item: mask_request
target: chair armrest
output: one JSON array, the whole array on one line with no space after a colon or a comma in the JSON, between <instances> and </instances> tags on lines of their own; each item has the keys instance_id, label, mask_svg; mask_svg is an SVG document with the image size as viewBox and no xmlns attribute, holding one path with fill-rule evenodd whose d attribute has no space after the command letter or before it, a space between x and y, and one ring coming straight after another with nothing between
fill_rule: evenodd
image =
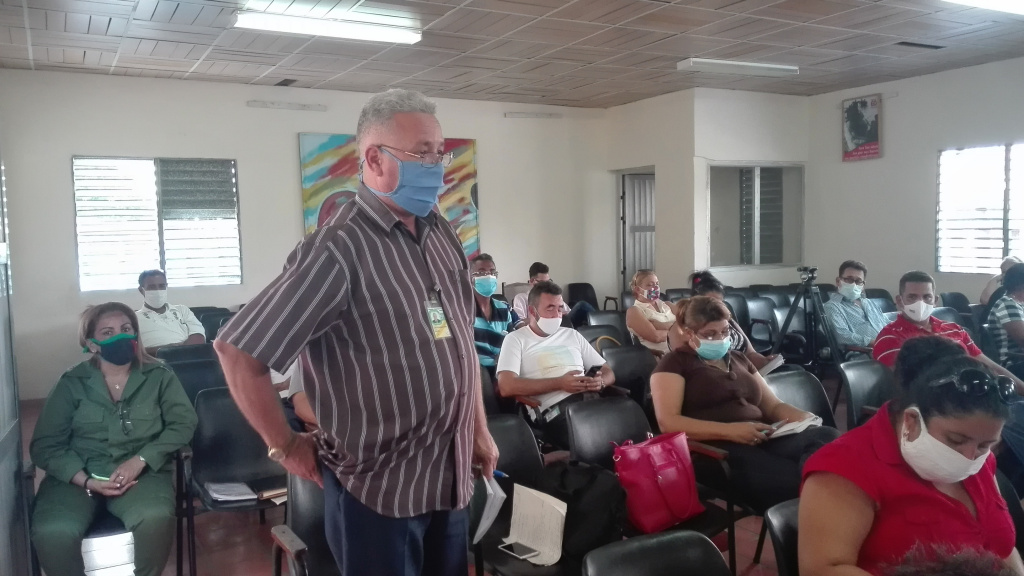
<instances>
[{"instance_id":1,"label":"chair armrest","mask_svg":"<svg viewBox=\"0 0 1024 576\"><path fill-rule=\"evenodd\" d=\"M609 296L605 296L603 307L604 310L608 310L608 306L609 300L615 304L615 310L619 310L619 301L617 297Z\"/></svg>"},{"instance_id":2,"label":"chair armrest","mask_svg":"<svg viewBox=\"0 0 1024 576\"><path fill-rule=\"evenodd\" d=\"M847 346L847 350L852 352L856 352L868 354L872 354L873 351L872 348L859 346L849 345L851 346Z\"/></svg>"},{"instance_id":3,"label":"chair armrest","mask_svg":"<svg viewBox=\"0 0 1024 576\"><path fill-rule=\"evenodd\" d=\"M307 550L307 546L292 530L288 525L278 525L271 528L271 537L275 545L279 547L291 558L300 561L302 556Z\"/></svg>"},{"instance_id":4,"label":"chair armrest","mask_svg":"<svg viewBox=\"0 0 1024 576\"><path fill-rule=\"evenodd\" d=\"M755 324L762 324L770 328L772 324L768 321L763 319L751 319L750 321L752 325Z\"/></svg>"},{"instance_id":5,"label":"chair armrest","mask_svg":"<svg viewBox=\"0 0 1024 576\"><path fill-rule=\"evenodd\" d=\"M615 385L605 386L604 390L608 393L612 395L624 397L629 397L631 393L628 389Z\"/></svg>"},{"instance_id":6,"label":"chair armrest","mask_svg":"<svg viewBox=\"0 0 1024 576\"><path fill-rule=\"evenodd\" d=\"M692 440L688 440L688 446L691 453L696 453L720 461L726 460L728 457L728 451L697 441Z\"/></svg>"}]
</instances>

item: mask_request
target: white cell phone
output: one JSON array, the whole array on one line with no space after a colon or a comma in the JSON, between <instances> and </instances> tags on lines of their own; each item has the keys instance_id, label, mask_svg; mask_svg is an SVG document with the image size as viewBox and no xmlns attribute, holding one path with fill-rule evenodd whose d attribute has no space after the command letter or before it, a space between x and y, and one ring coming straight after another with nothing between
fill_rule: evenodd
<instances>
[{"instance_id":1,"label":"white cell phone","mask_svg":"<svg viewBox=\"0 0 1024 576\"><path fill-rule=\"evenodd\" d=\"M539 551L520 543L506 543L498 546L498 549L503 551L519 559L524 560L539 555Z\"/></svg>"}]
</instances>

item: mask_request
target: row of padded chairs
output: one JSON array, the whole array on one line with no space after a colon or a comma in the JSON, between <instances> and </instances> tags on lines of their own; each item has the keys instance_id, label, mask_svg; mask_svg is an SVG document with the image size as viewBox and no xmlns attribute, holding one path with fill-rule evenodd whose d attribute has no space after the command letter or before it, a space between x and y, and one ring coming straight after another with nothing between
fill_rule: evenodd
<instances>
[{"instance_id":1,"label":"row of padded chairs","mask_svg":"<svg viewBox=\"0 0 1024 576\"><path fill-rule=\"evenodd\" d=\"M799 498L775 505L767 511L764 517L767 530L771 537L779 576L799 576L798 536L799 532ZM996 475L997 484L1001 495L1007 503L1016 531L1016 550L1024 549L1024 508L1016 491L1010 481L1001 471L997 470Z\"/></svg>"}]
</instances>

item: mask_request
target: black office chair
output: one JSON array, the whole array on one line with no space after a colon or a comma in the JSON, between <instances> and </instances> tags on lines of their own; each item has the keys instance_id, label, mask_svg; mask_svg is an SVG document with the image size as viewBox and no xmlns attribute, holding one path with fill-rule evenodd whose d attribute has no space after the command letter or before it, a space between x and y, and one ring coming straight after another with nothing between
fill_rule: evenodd
<instances>
[{"instance_id":1,"label":"black office chair","mask_svg":"<svg viewBox=\"0 0 1024 576\"><path fill-rule=\"evenodd\" d=\"M206 335L207 341L211 342L215 339L220 328L226 320L231 318L236 313L227 311L225 312L209 312L203 315L200 320L204 327Z\"/></svg>"},{"instance_id":2,"label":"black office chair","mask_svg":"<svg viewBox=\"0 0 1024 576\"><path fill-rule=\"evenodd\" d=\"M1008 510L1010 514L1016 530L1016 546L1017 550L1024 549L1024 507L1022 507L1020 498L1009 479L1001 470L997 469L996 474L996 480L1000 493L1008 505Z\"/></svg>"},{"instance_id":3,"label":"black office chair","mask_svg":"<svg viewBox=\"0 0 1024 576\"><path fill-rule=\"evenodd\" d=\"M203 390L217 388L223 388L227 386L225 377L218 359L212 358L210 359L175 362L168 365L178 378L190 401L195 405L197 395Z\"/></svg>"},{"instance_id":4,"label":"black office chair","mask_svg":"<svg viewBox=\"0 0 1024 576\"><path fill-rule=\"evenodd\" d=\"M690 531L673 531L657 534L640 536L609 544L588 553L584 558L582 576L729 576L731 572L714 543L702 534Z\"/></svg>"},{"instance_id":5,"label":"black office chair","mask_svg":"<svg viewBox=\"0 0 1024 576\"><path fill-rule=\"evenodd\" d=\"M767 298L772 301L776 308L783 309L788 309L792 302L795 295L794 290L790 288L773 287L769 290L758 292L759 297Z\"/></svg>"},{"instance_id":6,"label":"black office chair","mask_svg":"<svg viewBox=\"0 0 1024 576\"><path fill-rule=\"evenodd\" d=\"M776 307L773 311L775 318L774 332L783 340L780 352L785 359L787 363L804 364L810 363L813 352L810 348L807 335L805 312L802 307L797 309L785 334L782 333L782 328L791 308L787 307L782 308Z\"/></svg>"},{"instance_id":7,"label":"black office chair","mask_svg":"<svg viewBox=\"0 0 1024 576\"><path fill-rule=\"evenodd\" d=\"M956 292L944 292L939 295L943 307L949 307L954 309L958 312L964 314L971 314L971 303L968 297L962 293Z\"/></svg>"},{"instance_id":8,"label":"black office chair","mask_svg":"<svg viewBox=\"0 0 1024 576\"><path fill-rule=\"evenodd\" d=\"M666 289L663 294L667 298L669 302L676 302L683 299L690 298L692 295L692 290L683 288Z\"/></svg>"},{"instance_id":9,"label":"black office chair","mask_svg":"<svg viewBox=\"0 0 1024 576\"><path fill-rule=\"evenodd\" d=\"M484 575L485 571L498 576L557 576L579 574L579 561L565 556L553 566L537 566L523 560L519 560L496 548L509 533L514 496L514 484L520 484L526 487L535 488L543 472L543 460L532 433L521 417L510 415L501 415L488 418L488 428L499 451L497 468L509 477L498 481L507 497L497 518L479 544L472 545L476 574ZM470 506L469 536L471 540L475 534L485 500L482 496L479 479Z\"/></svg>"},{"instance_id":10,"label":"black office chair","mask_svg":"<svg viewBox=\"0 0 1024 576\"><path fill-rule=\"evenodd\" d=\"M822 418L822 425L837 428L836 423L827 394L821 383L815 375L807 371L789 371L769 374L765 379L768 386L780 400L797 408L814 414Z\"/></svg>"},{"instance_id":11,"label":"black office chair","mask_svg":"<svg viewBox=\"0 0 1024 576\"><path fill-rule=\"evenodd\" d=\"M569 306L572 306L579 302L587 302L596 310L600 310L595 290L590 283L570 283L566 285L566 301Z\"/></svg>"},{"instance_id":12,"label":"black office chair","mask_svg":"<svg viewBox=\"0 0 1024 576\"><path fill-rule=\"evenodd\" d=\"M815 285L817 286L822 297L823 301L828 301L830 294L837 291L835 284L829 283L819 283Z\"/></svg>"},{"instance_id":13,"label":"black office chair","mask_svg":"<svg viewBox=\"0 0 1024 576\"><path fill-rule=\"evenodd\" d=\"M883 314L890 313L897 313L897 308L895 304L891 299L887 298L867 298L877 305Z\"/></svg>"},{"instance_id":14,"label":"black office chair","mask_svg":"<svg viewBox=\"0 0 1024 576\"><path fill-rule=\"evenodd\" d=\"M615 386L629 391L629 395L638 405L643 406L649 390L650 377L657 365L657 359L648 349L640 346L622 346L624 347L607 348L602 351L607 364L615 376Z\"/></svg>"},{"instance_id":15,"label":"black office chair","mask_svg":"<svg viewBox=\"0 0 1024 576\"><path fill-rule=\"evenodd\" d=\"M955 309L951 307L938 307L933 310L932 316L944 322L954 323L965 329L972 339L977 339L978 337L973 328L969 323L971 318L970 314L963 315Z\"/></svg>"},{"instance_id":16,"label":"black office chair","mask_svg":"<svg viewBox=\"0 0 1024 576\"><path fill-rule=\"evenodd\" d=\"M621 308L622 311L628 310L629 308L633 306L636 300L635 296L632 291L623 291L620 296Z\"/></svg>"},{"instance_id":17,"label":"black office chair","mask_svg":"<svg viewBox=\"0 0 1024 576\"><path fill-rule=\"evenodd\" d=\"M200 391L194 400L198 423L192 442L192 454L188 462L182 495L185 505L189 551L190 574L195 576L197 563L195 520L196 511L194 502L197 497L206 511L263 511L276 505L270 500L216 501L206 488L206 483L241 482L266 488L287 486L286 470L279 464L268 458L266 444L245 419L231 397L227 388L214 388ZM180 534L182 518L178 517L178 529Z\"/></svg>"},{"instance_id":18,"label":"black office chair","mask_svg":"<svg viewBox=\"0 0 1024 576\"><path fill-rule=\"evenodd\" d=\"M757 291L750 287L738 287L734 288L730 288L727 293L737 294L742 296L745 298L752 298L758 296Z\"/></svg>"},{"instance_id":19,"label":"black office chair","mask_svg":"<svg viewBox=\"0 0 1024 576\"><path fill-rule=\"evenodd\" d=\"M495 383L491 376L491 371L486 367L480 366L482 395L485 411L488 416L503 413L496 389L495 388Z\"/></svg>"},{"instance_id":20,"label":"black office chair","mask_svg":"<svg viewBox=\"0 0 1024 576\"><path fill-rule=\"evenodd\" d=\"M723 300L730 308L733 318L739 325L742 330L749 336L751 319L748 306L747 297L742 294L732 292L724 294Z\"/></svg>"},{"instance_id":21,"label":"black office chair","mask_svg":"<svg viewBox=\"0 0 1024 576\"><path fill-rule=\"evenodd\" d=\"M587 324L591 326L606 325L614 326L624 338L621 344L625 344L631 337L626 325L626 313L623 311L604 311L596 310L588 313L588 320Z\"/></svg>"},{"instance_id":22,"label":"black office chair","mask_svg":"<svg viewBox=\"0 0 1024 576\"><path fill-rule=\"evenodd\" d=\"M156 357L161 360L169 364L191 361L217 359L212 343L207 342L202 344L175 346L167 346L160 348L157 352Z\"/></svg>"},{"instance_id":23,"label":"black office chair","mask_svg":"<svg viewBox=\"0 0 1024 576\"><path fill-rule=\"evenodd\" d=\"M893 296L891 294L888 290L881 288L866 288L864 291L864 297L872 299L883 299L887 300L891 303L894 302Z\"/></svg>"},{"instance_id":24,"label":"black office chair","mask_svg":"<svg viewBox=\"0 0 1024 576\"><path fill-rule=\"evenodd\" d=\"M799 499L794 499L776 505L767 510L764 517L764 522L771 537L778 570L778 576L799 576L798 549L798 523Z\"/></svg>"},{"instance_id":25,"label":"black office chair","mask_svg":"<svg viewBox=\"0 0 1024 576\"><path fill-rule=\"evenodd\" d=\"M839 370L847 398L847 429L850 430L865 423L887 401L894 397L897 392L893 374L886 366L872 359L860 359L842 363Z\"/></svg>"},{"instance_id":26,"label":"black office chair","mask_svg":"<svg viewBox=\"0 0 1024 576\"><path fill-rule=\"evenodd\" d=\"M630 343L630 339L615 326L611 325L589 325L579 327L578 330L583 337L587 339L600 353L604 354L604 351L611 348L616 348Z\"/></svg>"},{"instance_id":27,"label":"black office chair","mask_svg":"<svg viewBox=\"0 0 1024 576\"><path fill-rule=\"evenodd\" d=\"M978 304L971 304L970 307L973 324L980 333L981 326L988 323L988 319L985 315L988 307L986 305Z\"/></svg>"},{"instance_id":28,"label":"black office chair","mask_svg":"<svg viewBox=\"0 0 1024 576\"><path fill-rule=\"evenodd\" d=\"M747 299L748 314L750 321L750 331L748 336L754 350L762 354L769 353L777 337L776 319L774 313L775 305L772 299L761 297Z\"/></svg>"},{"instance_id":29,"label":"black office chair","mask_svg":"<svg viewBox=\"0 0 1024 576\"><path fill-rule=\"evenodd\" d=\"M201 321L202 316L207 313L214 312L228 312L229 310L223 307L209 306L201 306L197 307L190 307L190 309L195 316Z\"/></svg>"},{"instance_id":30,"label":"black office chair","mask_svg":"<svg viewBox=\"0 0 1024 576\"><path fill-rule=\"evenodd\" d=\"M760 296L760 292L772 289L773 286L770 284L750 284L748 288L755 292L755 296Z\"/></svg>"},{"instance_id":31,"label":"black office chair","mask_svg":"<svg viewBox=\"0 0 1024 576\"><path fill-rule=\"evenodd\" d=\"M286 555L290 576L340 576L340 571L326 538L324 520L325 513L323 489L314 482L289 474L287 479L288 497L288 504L285 524L273 527L270 532L273 540L274 576L282 576L282 562Z\"/></svg>"}]
</instances>

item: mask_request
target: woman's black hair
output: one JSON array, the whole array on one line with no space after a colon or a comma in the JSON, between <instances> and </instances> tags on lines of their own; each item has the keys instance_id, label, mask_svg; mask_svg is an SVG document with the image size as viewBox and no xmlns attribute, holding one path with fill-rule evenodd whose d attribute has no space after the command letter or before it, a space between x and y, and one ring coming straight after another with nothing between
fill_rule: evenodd
<instances>
[{"instance_id":1,"label":"woman's black hair","mask_svg":"<svg viewBox=\"0 0 1024 576\"><path fill-rule=\"evenodd\" d=\"M711 293L725 293L724 285L708 270L694 271L689 277L693 296L704 295Z\"/></svg>"},{"instance_id":2,"label":"woman's black hair","mask_svg":"<svg viewBox=\"0 0 1024 576\"><path fill-rule=\"evenodd\" d=\"M934 363L937 359L947 357L966 357L966 350L957 343L952 340L938 336L926 336L911 339L905 342L898 353L894 368L897 383L904 391L916 377Z\"/></svg>"},{"instance_id":3,"label":"woman's black hair","mask_svg":"<svg viewBox=\"0 0 1024 576\"><path fill-rule=\"evenodd\" d=\"M894 411L901 412L911 406L916 406L925 420L938 416L954 417L980 413L1006 420L1009 416L1009 408L1001 399L994 388L981 395L974 395L959 391L953 383L936 386L930 384L948 377L957 375L965 369L976 369L992 376L987 367L980 362L967 356L959 346L951 342L960 351L956 353L944 343L940 336L914 338L904 344L897 359L897 375L900 393L893 405Z\"/></svg>"}]
</instances>

